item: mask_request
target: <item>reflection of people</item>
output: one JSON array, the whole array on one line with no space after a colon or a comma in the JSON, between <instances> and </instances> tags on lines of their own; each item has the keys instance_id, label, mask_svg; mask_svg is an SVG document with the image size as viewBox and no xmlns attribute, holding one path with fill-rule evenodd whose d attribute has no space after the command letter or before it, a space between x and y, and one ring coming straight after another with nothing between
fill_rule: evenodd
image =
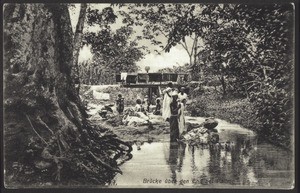
<instances>
[{"instance_id":1,"label":"reflection of people","mask_svg":"<svg viewBox=\"0 0 300 193\"><path fill-rule=\"evenodd\" d=\"M164 119L164 120L168 121L169 120L171 115L170 104L172 101L172 96L171 96L173 84L172 83L168 83L168 84L167 88L163 91L164 96L163 103L162 115Z\"/></svg>"},{"instance_id":2,"label":"reflection of people","mask_svg":"<svg viewBox=\"0 0 300 193\"><path fill-rule=\"evenodd\" d=\"M221 172L221 148L219 146L215 145L211 145L209 148L210 158L208 164L209 162L209 166L208 169L212 181L218 181L223 180L224 177ZM237 167L236 164L235 167Z\"/></svg>"},{"instance_id":3,"label":"reflection of people","mask_svg":"<svg viewBox=\"0 0 300 193\"><path fill-rule=\"evenodd\" d=\"M168 162L167 162L170 168L171 172L171 178L173 183L178 183L181 178L181 174L182 170L183 162L185 155L186 144L182 143L172 142L174 143L170 143L169 154L168 158Z\"/></svg>"},{"instance_id":4,"label":"reflection of people","mask_svg":"<svg viewBox=\"0 0 300 193\"><path fill-rule=\"evenodd\" d=\"M124 110L124 99L120 93L118 96L118 99L116 101L117 106L117 110L119 114L123 114L122 113Z\"/></svg>"},{"instance_id":5,"label":"reflection of people","mask_svg":"<svg viewBox=\"0 0 300 193\"><path fill-rule=\"evenodd\" d=\"M183 164L183 160L185 155L185 151L186 145L185 143L179 143L178 155L179 159L178 172L181 172Z\"/></svg>"},{"instance_id":6,"label":"reflection of people","mask_svg":"<svg viewBox=\"0 0 300 193\"><path fill-rule=\"evenodd\" d=\"M170 119L170 141L173 142L178 140L179 138L179 125L178 116L178 112L181 107L181 104L177 102L178 96L179 95L175 92L172 93L173 100L170 105L171 114Z\"/></svg>"},{"instance_id":7,"label":"reflection of people","mask_svg":"<svg viewBox=\"0 0 300 193\"><path fill-rule=\"evenodd\" d=\"M177 179L176 174L177 165L178 153L178 143L170 143L169 156L169 161L168 163L170 167L171 171L171 178L174 184L175 182L176 184Z\"/></svg>"}]
</instances>

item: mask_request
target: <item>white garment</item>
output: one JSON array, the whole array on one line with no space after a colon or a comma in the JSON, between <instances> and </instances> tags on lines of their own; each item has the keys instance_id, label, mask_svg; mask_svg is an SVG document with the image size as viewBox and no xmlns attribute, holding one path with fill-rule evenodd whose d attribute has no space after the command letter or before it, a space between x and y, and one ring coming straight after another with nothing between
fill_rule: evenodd
<instances>
[{"instance_id":1,"label":"white garment","mask_svg":"<svg viewBox=\"0 0 300 193\"><path fill-rule=\"evenodd\" d=\"M122 80L126 81L127 75L127 73L121 73L121 80Z\"/></svg>"},{"instance_id":2,"label":"white garment","mask_svg":"<svg viewBox=\"0 0 300 193\"><path fill-rule=\"evenodd\" d=\"M134 108L135 113L136 112L140 112L142 108L140 104L136 104Z\"/></svg>"},{"instance_id":3,"label":"white garment","mask_svg":"<svg viewBox=\"0 0 300 193\"><path fill-rule=\"evenodd\" d=\"M163 104L162 112L162 116L164 119L165 121L168 117L169 119L171 115L171 110L170 105L172 101L171 92L172 94L172 89L169 87L167 88L163 91L164 95Z\"/></svg>"},{"instance_id":4,"label":"white garment","mask_svg":"<svg viewBox=\"0 0 300 193\"><path fill-rule=\"evenodd\" d=\"M93 90L93 97L94 99L103 100L109 100L110 98L110 94L108 93L96 92L98 91Z\"/></svg>"},{"instance_id":5,"label":"white garment","mask_svg":"<svg viewBox=\"0 0 300 193\"><path fill-rule=\"evenodd\" d=\"M187 99L187 94L185 93L181 94L181 93L178 94L178 98L181 102L183 99Z\"/></svg>"},{"instance_id":6,"label":"white garment","mask_svg":"<svg viewBox=\"0 0 300 193\"><path fill-rule=\"evenodd\" d=\"M140 112L136 112L132 115L125 115L122 120L123 124L128 125L130 125L135 126L149 123L150 121L149 117L144 114L145 113Z\"/></svg>"},{"instance_id":7,"label":"white garment","mask_svg":"<svg viewBox=\"0 0 300 193\"><path fill-rule=\"evenodd\" d=\"M178 118L179 124L179 134L180 136L183 132L184 130L185 132L185 122L184 113L185 107L183 103L179 103L181 104L181 107L178 112L179 116Z\"/></svg>"}]
</instances>

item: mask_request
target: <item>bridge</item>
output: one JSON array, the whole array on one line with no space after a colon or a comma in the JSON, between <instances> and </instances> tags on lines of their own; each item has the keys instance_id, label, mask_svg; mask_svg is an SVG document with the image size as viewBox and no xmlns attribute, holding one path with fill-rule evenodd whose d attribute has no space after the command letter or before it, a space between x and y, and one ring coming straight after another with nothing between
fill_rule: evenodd
<instances>
[{"instance_id":1,"label":"bridge","mask_svg":"<svg viewBox=\"0 0 300 193\"><path fill-rule=\"evenodd\" d=\"M150 100L152 100L153 93L157 96L161 96L160 95L159 89L162 87L166 87L169 82L170 84L170 82L175 86L185 86L188 84L189 80L189 74L187 73L119 73L121 74L116 74L116 82L121 84L123 87L132 88L148 88L148 95Z\"/></svg>"}]
</instances>

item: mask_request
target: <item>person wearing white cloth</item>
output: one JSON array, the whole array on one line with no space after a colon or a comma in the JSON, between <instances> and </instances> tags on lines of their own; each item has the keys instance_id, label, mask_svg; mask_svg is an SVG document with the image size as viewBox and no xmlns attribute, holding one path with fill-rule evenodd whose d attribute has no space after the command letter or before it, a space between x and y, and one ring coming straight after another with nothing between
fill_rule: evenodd
<instances>
[{"instance_id":1,"label":"person wearing white cloth","mask_svg":"<svg viewBox=\"0 0 300 193\"><path fill-rule=\"evenodd\" d=\"M179 135L181 135L185 130L186 132L185 127L185 118L184 114L186 99L180 100L178 99L180 104L181 104L180 108L178 112L178 116L179 128Z\"/></svg>"},{"instance_id":2,"label":"person wearing white cloth","mask_svg":"<svg viewBox=\"0 0 300 193\"><path fill-rule=\"evenodd\" d=\"M178 116L179 122L179 134L181 135L185 129L185 119L184 115L185 107L187 99L187 94L184 92L185 88L186 87L181 87L180 89L180 93L178 95L178 99L181 104L181 108L179 110L179 118Z\"/></svg>"},{"instance_id":3,"label":"person wearing white cloth","mask_svg":"<svg viewBox=\"0 0 300 193\"><path fill-rule=\"evenodd\" d=\"M163 91L164 96L163 101L162 116L164 120L169 121L171 114L171 112L170 105L173 99L172 98L171 94L173 90L173 88L172 90L173 85L172 83L168 83L168 85L166 89L164 90Z\"/></svg>"},{"instance_id":4,"label":"person wearing white cloth","mask_svg":"<svg viewBox=\"0 0 300 193\"><path fill-rule=\"evenodd\" d=\"M187 99L187 95L184 91L185 88L183 87L180 88L180 93L178 95L178 99L182 102L185 98L185 102Z\"/></svg>"}]
</instances>

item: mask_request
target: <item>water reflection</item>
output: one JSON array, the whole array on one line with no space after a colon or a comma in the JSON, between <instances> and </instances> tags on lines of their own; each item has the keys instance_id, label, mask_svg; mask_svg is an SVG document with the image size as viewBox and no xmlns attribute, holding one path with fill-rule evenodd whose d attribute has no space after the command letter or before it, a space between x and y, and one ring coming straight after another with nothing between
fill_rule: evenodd
<instances>
[{"instance_id":1,"label":"water reflection","mask_svg":"<svg viewBox=\"0 0 300 193\"><path fill-rule=\"evenodd\" d=\"M284 150L280 149L268 144L257 144L257 138L237 133L231 136L231 141L226 141L219 144L206 146L193 146L182 143L162 143L142 144L142 148L138 151L136 146L132 153L134 158L120 167L124 173L123 176L118 175L116 180L119 185L133 186L162 187L178 186L183 187L223 187L224 185L232 187L248 186L278 188L290 187L293 182L293 175L292 158L291 154ZM162 184L144 184L140 181L145 178L150 179L162 179Z\"/></svg>"},{"instance_id":2,"label":"water reflection","mask_svg":"<svg viewBox=\"0 0 300 193\"><path fill-rule=\"evenodd\" d=\"M177 180L176 176L177 164L178 154L178 150L179 144L177 143L170 143L169 157L168 164L170 166L171 174L172 183L175 183L176 185Z\"/></svg>"}]
</instances>

